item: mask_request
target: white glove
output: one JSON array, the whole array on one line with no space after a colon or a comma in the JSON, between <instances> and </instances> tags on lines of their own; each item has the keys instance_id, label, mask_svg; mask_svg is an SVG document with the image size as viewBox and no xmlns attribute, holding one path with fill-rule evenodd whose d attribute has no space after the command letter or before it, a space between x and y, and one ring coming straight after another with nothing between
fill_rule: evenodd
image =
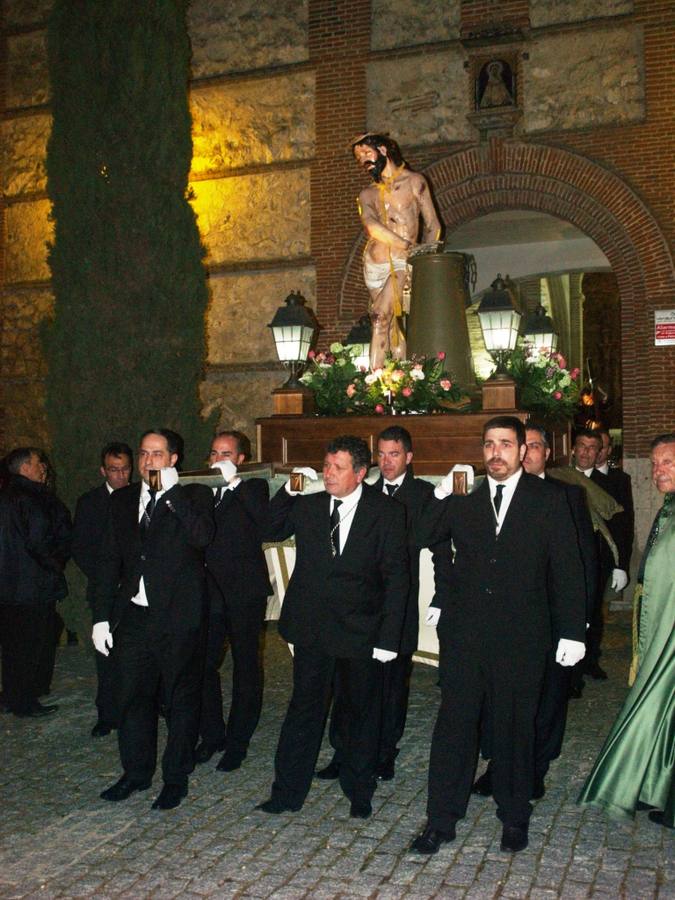
<instances>
[{"instance_id":1,"label":"white glove","mask_svg":"<svg viewBox=\"0 0 675 900\"><path fill-rule=\"evenodd\" d=\"M585 655L586 650L584 642L561 638L558 644L556 654L556 662L563 666L575 666Z\"/></svg>"},{"instance_id":2,"label":"white glove","mask_svg":"<svg viewBox=\"0 0 675 900\"><path fill-rule=\"evenodd\" d=\"M294 656L294 643L288 643L287 645L292 656Z\"/></svg>"},{"instance_id":3,"label":"white glove","mask_svg":"<svg viewBox=\"0 0 675 900\"><path fill-rule=\"evenodd\" d=\"M451 470L434 489L434 494L437 499L441 500L445 499L453 493L453 472Z\"/></svg>"},{"instance_id":4,"label":"white glove","mask_svg":"<svg viewBox=\"0 0 675 900\"><path fill-rule=\"evenodd\" d=\"M441 612L440 608L429 606L425 618L424 623L429 626L433 627L437 626L439 621Z\"/></svg>"},{"instance_id":5,"label":"white glove","mask_svg":"<svg viewBox=\"0 0 675 900\"><path fill-rule=\"evenodd\" d=\"M92 631L92 640L96 650L105 656L109 656L109 651L113 646L113 639L108 620L94 623Z\"/></svg>"},{"instance_id":6,"label":"white glove","mask_svg":"<svg viewBox=\"0 0 675 900\"><path fill-rule=\"evenodd\" d=\"M237 473L237 467L229 460L224 460L213 463L209 468L221 470L220 471L226 483L232 482Z\"/></svg>"},{"instance_id":7,"label":"white glove","mask_svg":"<svg viewBox=\"0 0 675 900\"><path fill-rule=\"evenodd\" d=\"M398 654L396 652L390 651L383 649L378 648L374 648L372 654L372 658L383 663L386 663L392 661L397 658Z\"/></svg>"},{"instance_id":8,"label":"white glove","mask_svg":"<svg viewBox=\"0 0 675 900\"><path fill-rule=\"evenodd\" d=\"M174 486L178 484L178 473L175 467L168 467L160 469L161 477L162 491L168 491Z\"/></svg>"},{"instance_id":9,"label":"white glove","mask_svg":"<svg viewBox=\"0 0 675 900\"><path fill-rule=\"evenodd\" d=\"M624 569L614 568L612 572L611 582L611 586L614 591L618 593L622 591L626 586L628 582L628 576Z\"/></svg>"},{"instance_id":10,"label":"white glove","mask_svg":"<svg viewBox=\"0 0 675 900\"><path fill-rule=\"evenodd\" d=\"M292 469L292 473L302 474L311 481L318 482L318 475L315 469L307 466L305 467L295 467ZM292 491L290 485L291 483L289 478L285 485L285 489L290 496L296 496L303 493L303 491ZM315 486L315 490L323 489L318 486ZM315 491L307 491L306 488L305 492L311 493Z\"/></svg>"}]
</instances>

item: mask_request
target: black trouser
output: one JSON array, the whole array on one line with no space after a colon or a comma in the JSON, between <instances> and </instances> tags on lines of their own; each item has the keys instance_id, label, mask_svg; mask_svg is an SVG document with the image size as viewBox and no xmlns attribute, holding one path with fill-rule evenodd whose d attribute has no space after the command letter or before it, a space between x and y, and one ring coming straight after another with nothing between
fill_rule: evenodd
<instances>
[{"instance_id":1,"label":"black trouser","mask_svg":"<svg viewBox=\"0 0 675 900\"><path fill-rule=\"evenodd\" d=\"M95 656L97 679L97 689L95 701L99 722L110 727L116 727L118 719L115 708L113 686L113 676L110 658L96 651Z\"/></svg>"},{"instance_id":2,"label":"black trouser","mask_svg":"<svg viewBox=\"0 0 675 900\"><path fill-rule=\"evenodd\" d=\"M604 629L604 618L603 601L608 582L615 564L610 549L603 537L597 532L596 537L597 544L598 572L597 589L590 620L589 626L586 633L586 654L582 663L597 663L601 655L601 645Z\"/></svg>"},{"instance_id":3,"label":"black trouser","mask_svg":"<svg viewBox=\"0 0 675 900\"><path fill-rule=\"evenodd\" d=\"M209 576L209 619L202 694L201 716L199 729L202 741L213 747L224 747L229 750L245 753L259 720L263 694L263 665L261 649L261 635L266 608L266 598L245 598L234 603L227 600L221 593L214 579ZM231 649L233 666L232 683L232 699L226 728L223 717L223 702L220 672L226 649L226 638Z\"/></svg>"},{"instance_id":4,"label":"black trouser","mask_svg":"<svg viewBox=\"0 0 675 900\"><path fill-rule=\"evenodd\" d=\"M46 631L46 637L40 654L36 659L37 672L36 677L37 681L38 697L50 693L56 659L56 651L64 626L64 621L56 609L56 601L48 601L46 611L47 622Z\"/></svg>"},{"instance_id":5,"label":"black trouser","mask_svg":"<svg viewBox=\"0 0 675 900\"><path fill-rule=\"evenodd\" d=\"M398 744L404 732L407 714L412 663L412 655L398 655L395 660L380 665L379 670L382 681L381 692L382 698L378 762L387 763L394 760L398 754ZM339 678L336 678L334 686L334 698L330 719L329 740L335 751L335 759L339 764L342 758L341 751L342 743L340 733L342 712L340 702Z\"/></svg>"},{"instance_id":6,"label":"black trouser","mask_svg":"<svg viewBox=\"0 0 675 900\"><path fill-rule=\"evenodd\" d=\"M48 604L38 605L0 605L0 643L2 647L2 682L5 703L12 712L26 712L34 705L41 692L39 680L40 672L37 661L43 657L50 635L50 626L52 621Z\"/></svg>"},{"instance_id":7,"label":"black trouser","mask_svg":"<svg viewBox=\"0 0 675 900\"><path fill-rule=\"evenodd\" d=\"M573 667L564 667L555 662L555 649L547 654L541 696L535 722L535 777L544 778L551 762L560 756L566 725L570 681Z\"/></svg>"},{"instance_id":8,"label":"black trouser","mask_svg":"<svg viewBox=\"0 0 675 900\"><path fill-rule=\"evenodd\" d=\"M535 719L543 676L544 654L531 647L525 661L517 653L484 644L471 646L456 639L449 649L439 634L441 649L439 667L441 690L441 703L431 744L427 811L430 827L445 831L465 815L476 766L482 716L489 710L489 724L493 794L498 807L497 815L505 824L522 824L530 819L534 772Z\"/></svg>"},{"instance_id":9,"label":"black trouser","mask_svg":"<svg viewBox=\"0 0 675 900\"><path fill-rule=\"evenodd\" d=\"M369 658L348 659L331 657L320 651L295 645L293 668L293 692L281 731L275 759L275 778L272 795L290 806L301 806L309 792L324 729L334 676L338 677L341 700L340 739L341 755L340 784L346 796L358 802L369 802L376 787L376 771L379 736L380 684L379 662Z\"/></svg>"},{"instance_id":10,"label":"black trouser","mask_svg":"<svg viewBox=\"0 0 675 900\"><path fill-rule=\"evenodd\" d=\"M203 639L199 631L172 634L164 633L148 608L130 604L113 636L114 643L111 658L114 669L114 695L119 716L118 735L119 750L123 769L136 782L150 781L156 766L158 710L160 700L165 709L168 734L162 761L163 781L168 784L185 785L189 774L194 769L194 749L198 733L201 692L201 666L199 657Z\"/></svg>"}]
</instances>

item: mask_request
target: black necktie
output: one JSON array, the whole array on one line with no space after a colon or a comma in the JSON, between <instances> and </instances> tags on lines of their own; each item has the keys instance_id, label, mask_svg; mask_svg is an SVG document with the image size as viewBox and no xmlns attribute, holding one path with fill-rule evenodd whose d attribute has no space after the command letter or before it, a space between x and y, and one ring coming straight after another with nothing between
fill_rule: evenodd
<instances>
[{"instance_id":1,"label":"black necktie","mask_svg":"<svg viewBox=\"0 0 675 900\"><path fill-rule=\"evenodd\" d=\"M343 501L337 499L333 499L333 509L330 518L330 535L332 555L335 556L340 555L340 538L339 533L340 517L339 508Z\"/></svg>"},{"instance_id":2,"label":"black necktie","mask_svg":"<svg viewBox=\"0 0 675 900\"><path fill-rule=\"evenodd\" d=\"M396 492L398 489L399 485L395 484L385 484L385 488L389 495L389 496L393 496Z\"/></svg>"},{"instance_id":3,"label":"black necktie","mask_svg":"<svg viewBox=\"0 0 675 900\"><path fill-rule=\"evenodd\" d=\"M141 521L141 531L144 532L148 529L150 522L156 503L156 491L152 490L149 490L149 499L147 505L145 506L143 515Z\"/></svg>"},{"instance_id":4,"label":"black necktie","mask_svg":"<svg viewBox=\"0 0 675 900\"><path fill-rule=\"evenodd\" d=\"M216 491L214 499L214 506L217 507L221 502L223 498L224 493L224 489L222 485Z\"/></svg>"},{"instance_id":5,"label":"black necktie","mask_svg":"<svg viewBox=\"0 0 675 900\"><path fill-rule=\"evenodd\" d=\"M496 493L494 499L494 506L497 517L499 516L502 501L502 497L504 489L504 485L500 484L496 486Z\"/></svg>"}]
</instances>

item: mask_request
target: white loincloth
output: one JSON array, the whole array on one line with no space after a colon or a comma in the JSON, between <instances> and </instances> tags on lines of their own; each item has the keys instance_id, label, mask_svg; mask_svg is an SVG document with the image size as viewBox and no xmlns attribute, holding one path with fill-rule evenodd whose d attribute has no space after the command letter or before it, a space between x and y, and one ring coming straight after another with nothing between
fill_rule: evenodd
<instances>
[{"instance_id":1,"label":"white loincloth","mask_svg":"<svg viewBox=\"0 0 675 900\"><path fill-rule=\"evenodd\" d=\"M380 290L391 275L392 265L395 271L402 271L406 269L407 265L407 259L392 257L391 262L387 261L379 263L375 262L364 256L363 261L363 269L364 279L366 286L369 290Z\"/></svg>"}]
</instances>

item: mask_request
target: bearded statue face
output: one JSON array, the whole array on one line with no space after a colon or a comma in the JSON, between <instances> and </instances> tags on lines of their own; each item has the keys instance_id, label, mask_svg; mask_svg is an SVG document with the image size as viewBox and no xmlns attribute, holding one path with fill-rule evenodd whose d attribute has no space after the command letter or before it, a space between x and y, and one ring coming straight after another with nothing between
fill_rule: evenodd
<instances>
[{"instance_id":1,"label":"bearded statue face","mask_svg":"<svg viewBox=\"0 0 675 900\"><path fill-rule=\"evenodd\" d=\"M387 162L387 155L380 148L371 146L366 144L358 144L353 149L354 155L358 163L371 177L376 182L381 181L381 176Z\"/></svg>"}]
</instances>

